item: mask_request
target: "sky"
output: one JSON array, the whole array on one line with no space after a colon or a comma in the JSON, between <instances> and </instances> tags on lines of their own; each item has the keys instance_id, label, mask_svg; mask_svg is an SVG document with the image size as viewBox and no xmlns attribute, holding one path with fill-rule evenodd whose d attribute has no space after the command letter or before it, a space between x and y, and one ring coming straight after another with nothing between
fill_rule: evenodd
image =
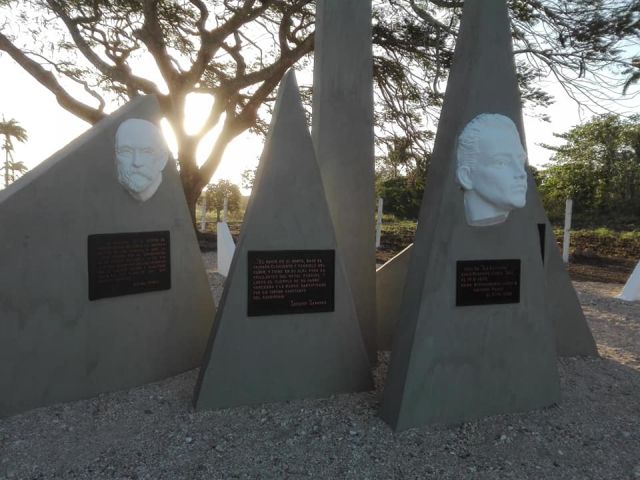
<instances>
[{"instance_id":1,"label":"sky","mask_svg":"<svg viewBox=\"0 0 640 480\"><path fill-rule=\"evenodd\" d=\"M53 95L33 79L4 54L0 56L0 116L15 119L27 132L29 139L25 144L15 143L14 159L23 162L31 169L89 128L88 124L67 112L57 104ZM561 141L554 137L552 133L562 133L590 118L592 113L580 109L577 103L569 98L555 81L544 82L544 88L556 98L556 102L543 110L551 119L550 123L541 121L525 110L524 120L529 160L532 165L539 167L548 162L552 152L541 147L540 144L560 145ZM244 170L256 168L261 153L263 141L262 137L247 133L234 140L228 147L221 164L210 182L226 179L241 186L241 175ZM196 98L186 124L187 130L195 130L204 118L206 110L197 107L207 103L206 99ZM618 105L612 104L610 108L621 113L640 112L640 95L630 95ZM171 139L167 136L169 147L173 147ZM243 190L243 194L248 194L248 190ZM208 144L213 140L212 135Z\"/></svg>"}]
</instances>

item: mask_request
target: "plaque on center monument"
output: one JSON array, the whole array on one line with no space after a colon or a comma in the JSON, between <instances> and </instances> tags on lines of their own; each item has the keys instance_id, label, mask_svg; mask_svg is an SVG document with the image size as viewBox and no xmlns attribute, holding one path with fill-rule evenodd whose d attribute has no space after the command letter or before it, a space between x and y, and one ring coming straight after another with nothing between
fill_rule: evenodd
<instances>
[{"instance_id":1,"label":"plaque on center monument","mask_svg":"<svg viewBox=\"0 0 640 480\"><path fill-rule=\"evenodd\" d=\"M247 316L257 316L329 312L334 311L335 267L335 250L283 250L281 251L248 251L248 289Z\"/></svg>"},{"instance_id":2,"label":"plaque on center monument","mask_svg":"<svg viewBox=\"0 0 640 480\"><path fill-rule=\"evenodd\" d=\"M170 231L156 231L154 232L144 232L88 235L88 242L89 300L163 290L171 289L170 251Z\"/></svg>"},{"instance_id":3,"label":"plaque on center monument","mask_svg":"<svg viewBox=\"0 0 640 480\"><path fill-rule=\"evenodd\" d=\"M456 306L466 306L516 303L520 303L520 259L506 259L502 260L480 260L456 261Z\"/></svg>"}]
</instances>

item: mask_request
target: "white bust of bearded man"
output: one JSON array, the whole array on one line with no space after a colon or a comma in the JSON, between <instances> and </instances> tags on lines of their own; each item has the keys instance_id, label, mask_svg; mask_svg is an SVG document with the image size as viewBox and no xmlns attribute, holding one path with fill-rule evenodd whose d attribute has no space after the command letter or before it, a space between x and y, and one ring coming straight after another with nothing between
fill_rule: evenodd
<instances>
[{"instance_id":1,"label":"white bust of bearded man","mask_svg":"<svg viewBox=\"0 0 640 480\"><path fill-rule=\"evenodd\" d=\"M457 147L457 180L464 190L464 203L467 223L472 226L487 226L502 223L506 220L511 210L522 207L526 204L527 176L525 169L526 153L522 145L518 131L512 120L504 115L484 113L477 116L467 124L458 138Z\"/></svg>"},{"instance_id":2,"label":"white bust of bearded man","mask_svg":"<svg viewBox=\"0 0 640 480\"><path fill-rule=\"evenodd\" d=\"M169 152L160 130L151 122L140 119L129 119L120 124L117 130L115 140L115 153L118 181L129 193L132 197L141 202L145 201L152 197L162 182L162 172L168 160Z\"/></svg>"}]
</instances>

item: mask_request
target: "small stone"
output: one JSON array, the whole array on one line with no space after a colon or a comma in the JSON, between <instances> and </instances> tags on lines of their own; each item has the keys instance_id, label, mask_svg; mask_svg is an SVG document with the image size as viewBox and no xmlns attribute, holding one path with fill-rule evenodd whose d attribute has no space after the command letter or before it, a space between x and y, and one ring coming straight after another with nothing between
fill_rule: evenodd
<instances>
[{"instance_id":1,"label":"small stone","mask_svg":"<svg viewBox=\"0 0 640 480\"><path fill-rule=\"evenodd\" d=\"M193 438L189 436L185 438L185 442L189 444L191 444L193 442Z\"/></svg>"}]
</instances>

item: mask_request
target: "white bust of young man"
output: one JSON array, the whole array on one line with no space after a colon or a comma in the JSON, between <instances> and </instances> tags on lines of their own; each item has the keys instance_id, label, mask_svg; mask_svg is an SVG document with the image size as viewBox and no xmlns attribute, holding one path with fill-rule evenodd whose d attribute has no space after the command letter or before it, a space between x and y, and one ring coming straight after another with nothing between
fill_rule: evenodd
<instances>
[{"instance_id":1,"label":"white bust of young man","mask_svg":"<svg viewBox=\"0 0 640 480\"><path fill-rule=\"evenodd\" d=\"M132 197L141 202L145 201L152 197L162 182L162 172L168 160L169 152L160 130L151 122L140 119L128 119L118 126L115 139L115 153L118 181L129 193Z\"/></svg>"},{"instance_id":2,"label":"white bust of young man","mask_svg":"<svg viewBox=\"0 0 640 480\"><path fill-rule=\"evenodd\" d=\"M504 115L484 113L477 116L467 124L458 138L457 147L457 180L464 190L464 203L467 223L472 226L487 226L503 223L507 218L511 210L522 207L526 204L527 176L525 169L526 153L522 145L518 131L512 120Z\"/></svg>"}]
</instances>

